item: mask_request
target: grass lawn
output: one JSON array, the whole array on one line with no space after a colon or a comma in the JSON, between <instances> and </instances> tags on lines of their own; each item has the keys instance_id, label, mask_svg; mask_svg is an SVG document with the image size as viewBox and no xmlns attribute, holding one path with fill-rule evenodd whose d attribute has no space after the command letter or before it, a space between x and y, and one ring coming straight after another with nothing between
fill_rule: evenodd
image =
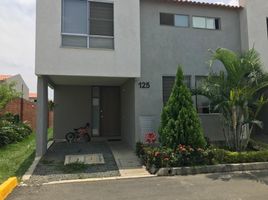
<instances>
[{"instance_id":1,"label":"grass lawn","mask_svg":"<svg viewBox=\"0 0 268 200\"><path fill-rule=\"evenodd\" d=\"M15 176L19 178L21 178L30 166L32 163L35 157L35 134L32 134L21 142L13 144L8 145L2 148L0 148L0 184L4 181L10 177ZM53 129L49 127L48 132L48 140L52 140L53 138Z\"/></svg>"},{"instance_id":2,"label":"grass lawn","mask_svg":"<svg viewBox=\"0 0 268 200\"><path fill-rule=\"evenodd\" d=\"M53 128L48 128L48 141L53 140L53 136L54 138L53 133Z\"/></svg>"},{"instance_id":3,"label":"grass lawn","mask_svg":"<svg viewBox=\"0 0 268 200\"><path fill-rule=\"evenodd\" d=\"M0 184L7 179L12 176L16 176L19 178L21 178L27 170L33 161L35 156L35 136L33 133L21 142L13 144L11 144L2 148L0 148Z\"/></svg>"}]
</instances>

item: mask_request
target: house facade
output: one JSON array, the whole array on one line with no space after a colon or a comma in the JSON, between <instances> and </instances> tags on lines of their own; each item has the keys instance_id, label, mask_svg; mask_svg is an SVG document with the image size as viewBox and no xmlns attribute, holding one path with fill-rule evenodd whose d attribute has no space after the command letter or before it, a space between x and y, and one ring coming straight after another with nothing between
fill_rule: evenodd
<instances>
[{"instance_id":1,"label":"house facade","mask_svg":"<svg viewBox=\"0 0 268 200\"><path fill-rule=\"evenodd\" d=\"M14 84L14 88L17 93L19 93L19 96L26 100L29 100L29 89L27 85L20 74L16 74L18 75L0 75L0 85L1 83L2 82L10 84Z\"/></svg>"},{"instance_id":2,"label":"house facade","mask_svg":"<svg viewBox=\"0 0 268 200\"><path fill-rule=\"evenodd\" d=\"M152 131L157 132L160 121L161 111L170 94L178 64L182 65L185 75L185 82L189 88L196 88L201 80L208 75L209 69L208 64L211 54L208 49L214 50L220 47L227 48L239 53L254 45L264 58L268 45L267 37L257 37L253 30L258 29L258 34L267 36L268 20L267 2L263 0L258 0L262 15L253 14L258 12L250 5L250 1L241 1L241 6L233 6L177 0L93 0L37 0L36 59L36 74L38 78L38 96L37 105L38 109L37 128L37 155L42 155L46 152L48 96L48 85L54 89L54 134L55 140L63 140L66 133L89 122L91 123L91 131L93 136L109 139L121 139L133 147L137 141L142 141L145 133ZM224 140L218 113L212 113L208 100L203 97L195 96L193 102L199 112L205 135L214 141ZM214 70L220 70L220 64L216 64ZM264 59L265 65L268 68L268 62ZM258 20L264 23L253 23Z\"/></svg>"}]
</instances>

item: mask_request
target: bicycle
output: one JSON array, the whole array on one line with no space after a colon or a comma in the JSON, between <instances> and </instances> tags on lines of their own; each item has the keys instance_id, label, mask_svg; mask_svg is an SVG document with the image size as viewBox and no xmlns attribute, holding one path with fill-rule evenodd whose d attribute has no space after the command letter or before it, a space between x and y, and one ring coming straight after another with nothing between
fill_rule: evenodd
<instances>
[{"instance_id":1,"label":"bicycle","mask_svg":"<svg viewBox=\"0 0 268 200\"><path fill-rule=\"evenodd\" d=\"M90 128L90 124L88 123L84 126L86 127L82 127L75 129L74 128L74 132L70 132L65 135L65 137L68 143L73 143L83 141L83 139L85 139L84 141L90 142L91 141Z\"/></svg>"}]
</instances>

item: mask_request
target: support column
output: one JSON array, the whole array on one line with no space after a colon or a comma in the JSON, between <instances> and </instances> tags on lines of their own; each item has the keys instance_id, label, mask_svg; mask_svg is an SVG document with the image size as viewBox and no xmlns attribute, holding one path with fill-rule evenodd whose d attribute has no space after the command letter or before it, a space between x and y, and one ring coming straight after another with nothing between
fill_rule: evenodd
<instances>
[{"instance_id":1,"label":"support column","mask_svg":"<svg viewBox=\"0 0 268 200\"><path fill-rule=\"evenodd\" d=\"M37 91L38 95L37 98L37 119L36 138L36 156L42 156L46 153L47 147L47 139L48 119L48 83L45 77L40 76L39 78L38 76Z\"/></svg>"}]
</instances>

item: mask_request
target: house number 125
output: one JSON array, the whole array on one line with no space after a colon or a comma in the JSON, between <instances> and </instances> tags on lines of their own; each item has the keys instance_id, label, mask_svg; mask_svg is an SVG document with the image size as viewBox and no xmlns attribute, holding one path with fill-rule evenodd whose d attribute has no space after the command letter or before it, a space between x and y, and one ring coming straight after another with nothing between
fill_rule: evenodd
<instances>
[{"instance_id":1,"label":"house number 125","mask_svg":"<svg viewBox=\"0 0 268 200\"><path fill-rule=\"evenodd\" d=\"M138 84L140 88L145 89L151 88L150 87L150 82L139 82Z\"/></svg>"}]
</instances>

